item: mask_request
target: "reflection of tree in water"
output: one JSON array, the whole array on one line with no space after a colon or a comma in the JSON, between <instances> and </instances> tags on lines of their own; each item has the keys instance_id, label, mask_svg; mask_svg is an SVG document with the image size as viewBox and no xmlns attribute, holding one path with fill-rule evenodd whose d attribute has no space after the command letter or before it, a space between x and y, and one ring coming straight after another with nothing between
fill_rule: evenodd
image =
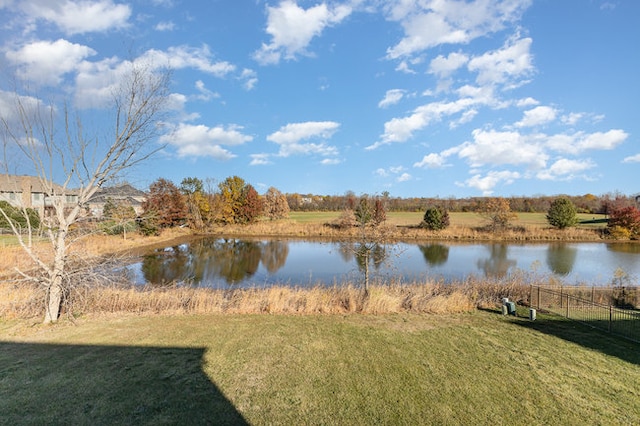
<instances>
[{"instance_id":1,"label":"reflection of tree in water","mask_svg":"<svg viewBox=\"0 0 640 426\"><path fill-rule=\"evenodd\" d=\"M444 264L447 262L449 253L449 247L441 244L431 244L427 245L420 245L419 249L422 253L427 264L431 266L436 266Z\"/></svg>"},{"instance_id":2,"label":"reflection of tree in water","mask_svg":"<svg viewBox=\"0 0 640 426\"><path fill-rule=\"evenodd\" d=\"M289 247L288 243L281 241L268 241L263 246L261 260L264 267L266 268L268 272L272 274L276 272L285 265L289 252Z\"/></svg>"},{"instance_id":3,"label":"reflection of tree in water","mask_svg":"<svg viewBox=\"0 0 640 426\"><path fill-rule=\"evenodd\" d=\"M491 277L502 278L506 276L510 269L518 263L514 260L507 258L508 248L507 244L490 244L490 259L480 259L477 263L478 267L484 271L486 277Z\"/></svg>"},{"instance_id":4,"label":"reflection of tree in water","mask_svg":"<svg viewBox=\"0 0 640 426\"><path fill-rule=\"evenodd\" d=\"M566 276L572 271L577 255L577 249L564 244L558 243L556 244L549 244L546 255L547 264L551 271L556 274Z\"/></svg>"},{"instance_id":5,"label":"reflection of tree in water","mask_svg":"<svg viewBox=\"0 0 640 426\"><path fill-rule=\"evenodd\" d=\"M353 259L355 254L357 250L354 242L340 242L338 245L338 252L340 256L345 263L349 263Z\"/></svg>"},{"instance_id":6,"label":"reflection of tree in water","mask_svg":"<svg viewBox=\"0 0 640 426\"><path fill-rule=\"evenodd\" d=\"M211 257L212 266L219 276L225 279L228 284L234 284L242 281L252 276L257 272L262 254L261 244L253 241L232 240L220 240L215 243L216 250L209 254Z\"/></svg>"},{"instance_id":7,"label":"reflection of tree in water","mask_svg":"<svg viewBox=\"0 0 640 426\"><path fill-rule=\"evenodd\" d=\"M384 245L376 243L367 243L369 244L360 243L354 246L355 250L354 253L356 258L356 262L360 271L368 274L368 267L367 262L370 266L372 264L377 271L388 257L387 251Z\"/></svg>"},{"instance_id":8,"label":"reflection of tree in water","mask_svg":"<svg viewBox=\"0 0 640 426\"><path fill-rule=\"evenodd\" d=\"M257 272L261 261L269 272L273 273L284 266L289 252L288 243L279 241L271 241L264 244L256 241L244 241L232 239L201 239L192 241L188 244L159 251L144 257L141 269L146 282L153 284L182 283L188 281L194 284L211 283L221 278L231 285L250 278Z\"/></svg>"},{"instance_id":9,"label":"reflection of tree in water","mask_svg":"<svg viewBox=\"0 0 640 426\"><path fill-rule=\"evenodd\" d=\"M623 253L636 254L640 254L640 245L636 243L630 242L632 243L626 243L610 243L606 245L607 250L614 252Z\"/></svg>"},{"instance_id":10,"label":"reflection of tree in water","mask_svg":"<svg viewBox=\"0 0 640 426\"><path fill-rule=\"evenodd\" d=\"M141 267L142 272L146 282L152 285L164 285L173 283L183 281L188 274L186 274L187 267L189 260L188 246L182 245L161 250L149 255L144 256Z\"/></svg>"}]
</instances>

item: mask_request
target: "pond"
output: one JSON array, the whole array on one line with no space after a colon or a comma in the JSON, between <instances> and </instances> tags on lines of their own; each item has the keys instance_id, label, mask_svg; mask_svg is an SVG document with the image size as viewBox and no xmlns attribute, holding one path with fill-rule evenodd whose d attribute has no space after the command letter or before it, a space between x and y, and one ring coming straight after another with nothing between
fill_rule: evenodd
<instances>
[{"instance_id":1,"label":"pond","mask_svg":"<svg viewBox=\"0 0 640 426\"><path fill-rule=\"evenodd\" d=\"M172 283L216 288L247 287L263 287L275 284L297 286L332 285L348 282L355 284L361 283L367 270L372 281L402 278L402 282L430 279L450 282L463 280L469 276L507 279L516 273L531 279L537 277L552 277L566 284L608 285L615 281L625 284L636 284L640 271L640 244L620 243L557 243L535 244L492 243L454 244L441 242L405 243L381 246L363 246L357 243L307 241L299 240L260 240L220 238L199 238L180 244L152 251L126 267L136 284L167 285Z\"/></svg>"}]
</instances>

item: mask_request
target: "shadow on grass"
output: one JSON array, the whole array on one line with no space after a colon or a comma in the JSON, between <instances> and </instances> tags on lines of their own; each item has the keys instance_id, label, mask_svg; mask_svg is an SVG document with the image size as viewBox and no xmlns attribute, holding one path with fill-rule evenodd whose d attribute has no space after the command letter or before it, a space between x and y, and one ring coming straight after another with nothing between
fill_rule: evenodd
<instances>
[{"instance_id":1,"label":"shadow on grass","mask_svg":"<svg viewBox=\"0 0 640 426\"><path fill-rule=\"evenodd\" d=\"M247 425L246 421L202 370L204 348L145 347L129 346L81 346L0 342L0 424L110 424L187 424L191 425L212 424Z\"/></svg>"},{"instance_id":2,"label":"shadow on grass","mask_svg":"<svg viewBox=\"0 0 640 426\"><path fill-rule=\"evenodd\" d=\"M630 363L640 365L640 344L631 341L608 333L600 329L592 327L587 324L567 319L563 317L550 314L542 314L538 312L537 318L534 322L520 316L514 323L520 326L558 337L562 339L605 354L616 357Z\"/></svg>"}]
</instances>

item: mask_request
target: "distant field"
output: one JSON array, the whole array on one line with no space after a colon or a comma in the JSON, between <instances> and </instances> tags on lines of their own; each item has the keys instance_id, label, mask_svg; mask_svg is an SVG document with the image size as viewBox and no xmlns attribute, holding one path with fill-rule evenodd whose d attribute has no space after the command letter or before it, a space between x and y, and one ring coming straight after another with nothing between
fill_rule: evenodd
<instances>
[{"instance_id":1,"label":"distant field","mask_svg":"<svg viewBox=\"0 0 640 426\"><path fill-rule=\"evenodd\" d=\"M296 222L307 224L317 224L330 223L334 221L340 216L341 212L290 212L290 219ZM387 219L388 223L398 226L406 226L417 225L423 220L424 212L387 212ZM482 226L485 220L479 214L471 212L450 212L450 221L452 226L456 226L473 227ZM546 218L546 213L517 213L517 219L513 221L514 225L533 227L549 227ZM593 228L602 228L606 226L605 215L583 214L578 214L579 221L601 221L597 223L580 225L578 227Z\"/></svg>"}]
</instances>

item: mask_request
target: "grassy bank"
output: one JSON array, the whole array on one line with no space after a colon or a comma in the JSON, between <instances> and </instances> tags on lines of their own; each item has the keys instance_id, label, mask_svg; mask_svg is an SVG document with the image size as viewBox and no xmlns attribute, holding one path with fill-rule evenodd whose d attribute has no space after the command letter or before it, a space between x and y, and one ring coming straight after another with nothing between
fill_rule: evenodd
<instances>
[{"instance_id":1,"label":"grassy bank","mask_svg":"<svg viewBox=\"0 0 640 426\"><path fill-rule=\"evenodd\" d=\"M417 283L390 283L371 286L365 294L359 283L343 283L330 287L315 287L271 286L264 288L236 289L223 290L194 287L139 288L110 286L94 286L78 287L69 293L63 309L63 319L86 315L107 314L289 314L297 315L336 314L456 313L473 311L477 308L492 307L503 297L525 301L529 300L529 287L515 278L509 282L495 282L471 280L456 284L445 284L434 281ZM42 311L43 289L25 284L15 285L5 283L0 285L0 318L40 318Z\"/></svg>"},{"instance_id":2,"label":"grassy bank","mask_svg":"<svg viewBox=\"0 0 640 426\"><path fill-rule=\"evenodd\" d=\"M5 424L281 424L334 424L357 425L384 424L640 424L640 353L637 346L553 317L539 316L536 322L501 315L490 310L469 313L444 315L406 314L378 315L207 315L92 317L54 327L36 326L20 321L0 322L0 413Z\"/></svg>"}]
</instances>

